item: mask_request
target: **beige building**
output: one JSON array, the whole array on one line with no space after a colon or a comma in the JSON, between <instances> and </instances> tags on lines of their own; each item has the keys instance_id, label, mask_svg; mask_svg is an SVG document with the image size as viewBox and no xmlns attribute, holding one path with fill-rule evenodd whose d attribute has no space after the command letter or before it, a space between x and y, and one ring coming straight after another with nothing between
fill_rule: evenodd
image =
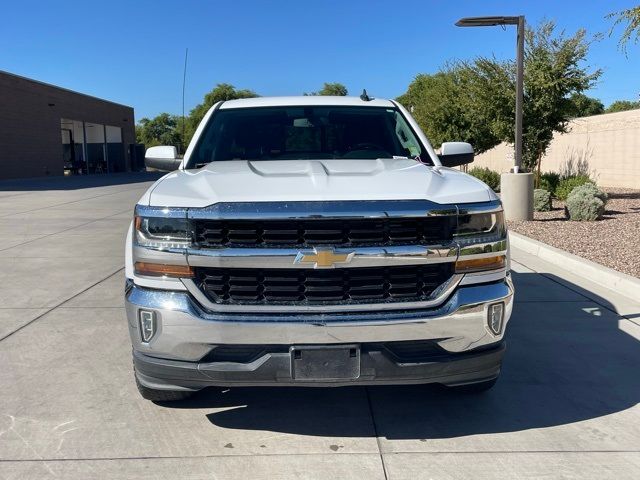
<instances>
[{"instance_id":1,"label":"beige building","mask_svg":"<svg viewBox=\"0 0 640 480\"><path fill-rule=\"evenodd\" d=\"M571 121L566 134L556 134L541 164L541 172L551 171L560 172L566 167L568 161L587 163L589 171L602 187L623 187L640 189L640 109L628 111L578 118ZM486 167L499 172L507 172L513 164L513 146L502 144L478 156L472 165Z\"/></svg>"}]
</instances>

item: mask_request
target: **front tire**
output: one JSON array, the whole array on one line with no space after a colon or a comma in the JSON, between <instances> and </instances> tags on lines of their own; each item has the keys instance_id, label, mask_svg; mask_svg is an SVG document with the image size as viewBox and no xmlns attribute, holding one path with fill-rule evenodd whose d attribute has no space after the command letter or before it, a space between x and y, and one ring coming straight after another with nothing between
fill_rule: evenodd
<instances>
[{"instance_id":1,"label":"front tire","mask_svg":"<svg viewBox=\"0 0 640 480\"><path fill-rule=\"evenodd\" d=\"M136 376L135 380L138 391L144 399L156 402L172 402L184 400L192 396L196 392L190 391L160 390L146 387L140 383Z\"/></svg>"},{"instance_id":2,"label":"front tire","mask_svg":"<svg viewBox=\"0 0 640 480\"><path fill-rule=\"evenodd\" d=\"M449 389L455 392L463 394L478 394L483 393L491 389L498 381L498 377L491 380L470 384L454 386L448 386Z\"/></svg>"}]
</instances>

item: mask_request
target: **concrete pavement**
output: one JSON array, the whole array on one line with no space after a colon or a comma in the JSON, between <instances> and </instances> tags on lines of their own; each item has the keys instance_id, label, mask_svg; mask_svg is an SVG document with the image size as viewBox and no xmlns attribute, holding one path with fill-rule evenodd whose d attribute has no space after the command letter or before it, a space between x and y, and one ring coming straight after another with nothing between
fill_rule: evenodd
<instances>
[{"instance_id":1,"label":"concrete pavement","mask_svg":"<svg viewBox=\"0 0 640 480\"><path fill-rule=\"evenodd\" d=\"M518 293L508 339L509 345L502 378L492 391L481 397L462 397L435 386L322 389L237 389L205 392L178 406L160 406L140 399L133 382L129 341L123 311L123 240L135 202L154 179L143 175L0 182L0 479L144 479L277 478L458 479L569 478L640 479L640 300L623 297L525 253L514 250L513 275Z\"/></svg>"}]
</instances>

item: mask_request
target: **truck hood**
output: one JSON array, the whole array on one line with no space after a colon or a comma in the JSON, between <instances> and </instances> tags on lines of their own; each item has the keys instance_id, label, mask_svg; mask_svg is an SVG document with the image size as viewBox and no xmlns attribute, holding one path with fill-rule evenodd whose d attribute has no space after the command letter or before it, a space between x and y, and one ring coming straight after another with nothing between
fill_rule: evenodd
<instances>
[{"instance_id":1,"label":"truck hood","mask_svg":"<svg viewBox=\"0 0 640 480\"><path fill-rule=\"evenodd\" d=\"M426 199L440 204L482 202L496 199L495 194L482 182L457 170L441 167L433 167L408 159L342 160L331 160L233 161L213 162L198 170L180 170L168 174L151 187L141 202L156 206L179 207L203 207L222 202L322 201L341 200L387 200Z\"/></svg>"}]
</instances>

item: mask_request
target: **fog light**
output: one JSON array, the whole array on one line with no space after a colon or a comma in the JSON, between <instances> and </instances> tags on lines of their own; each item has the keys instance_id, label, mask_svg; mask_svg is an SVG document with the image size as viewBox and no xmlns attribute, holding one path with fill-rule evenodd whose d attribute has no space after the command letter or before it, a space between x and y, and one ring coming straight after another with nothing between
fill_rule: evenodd
<instances>
[{"instance_id":1,"label":"fog light","mask_svg":"<svg viewBox=\"0 0 640 480\"><path fill-rule=\"evenodd\" d=\"M489 305L488 310L488 318L487 320L489 328L493 334L498 335L502 332L503 321L504 317L504 303L497 303Z\"/></svg>"},{"instance_id":2,"label":"fog light","mask_svg":"<svg viewBox=\"0 0 640 480\"><path fill-rule=\"evenodd\" d=\"M154 311L143 310L139 310L139 320L141 337L142 341L146 343L149 342L154 335L156 330L156 316Z\"/></svg>"}]
</instances>

